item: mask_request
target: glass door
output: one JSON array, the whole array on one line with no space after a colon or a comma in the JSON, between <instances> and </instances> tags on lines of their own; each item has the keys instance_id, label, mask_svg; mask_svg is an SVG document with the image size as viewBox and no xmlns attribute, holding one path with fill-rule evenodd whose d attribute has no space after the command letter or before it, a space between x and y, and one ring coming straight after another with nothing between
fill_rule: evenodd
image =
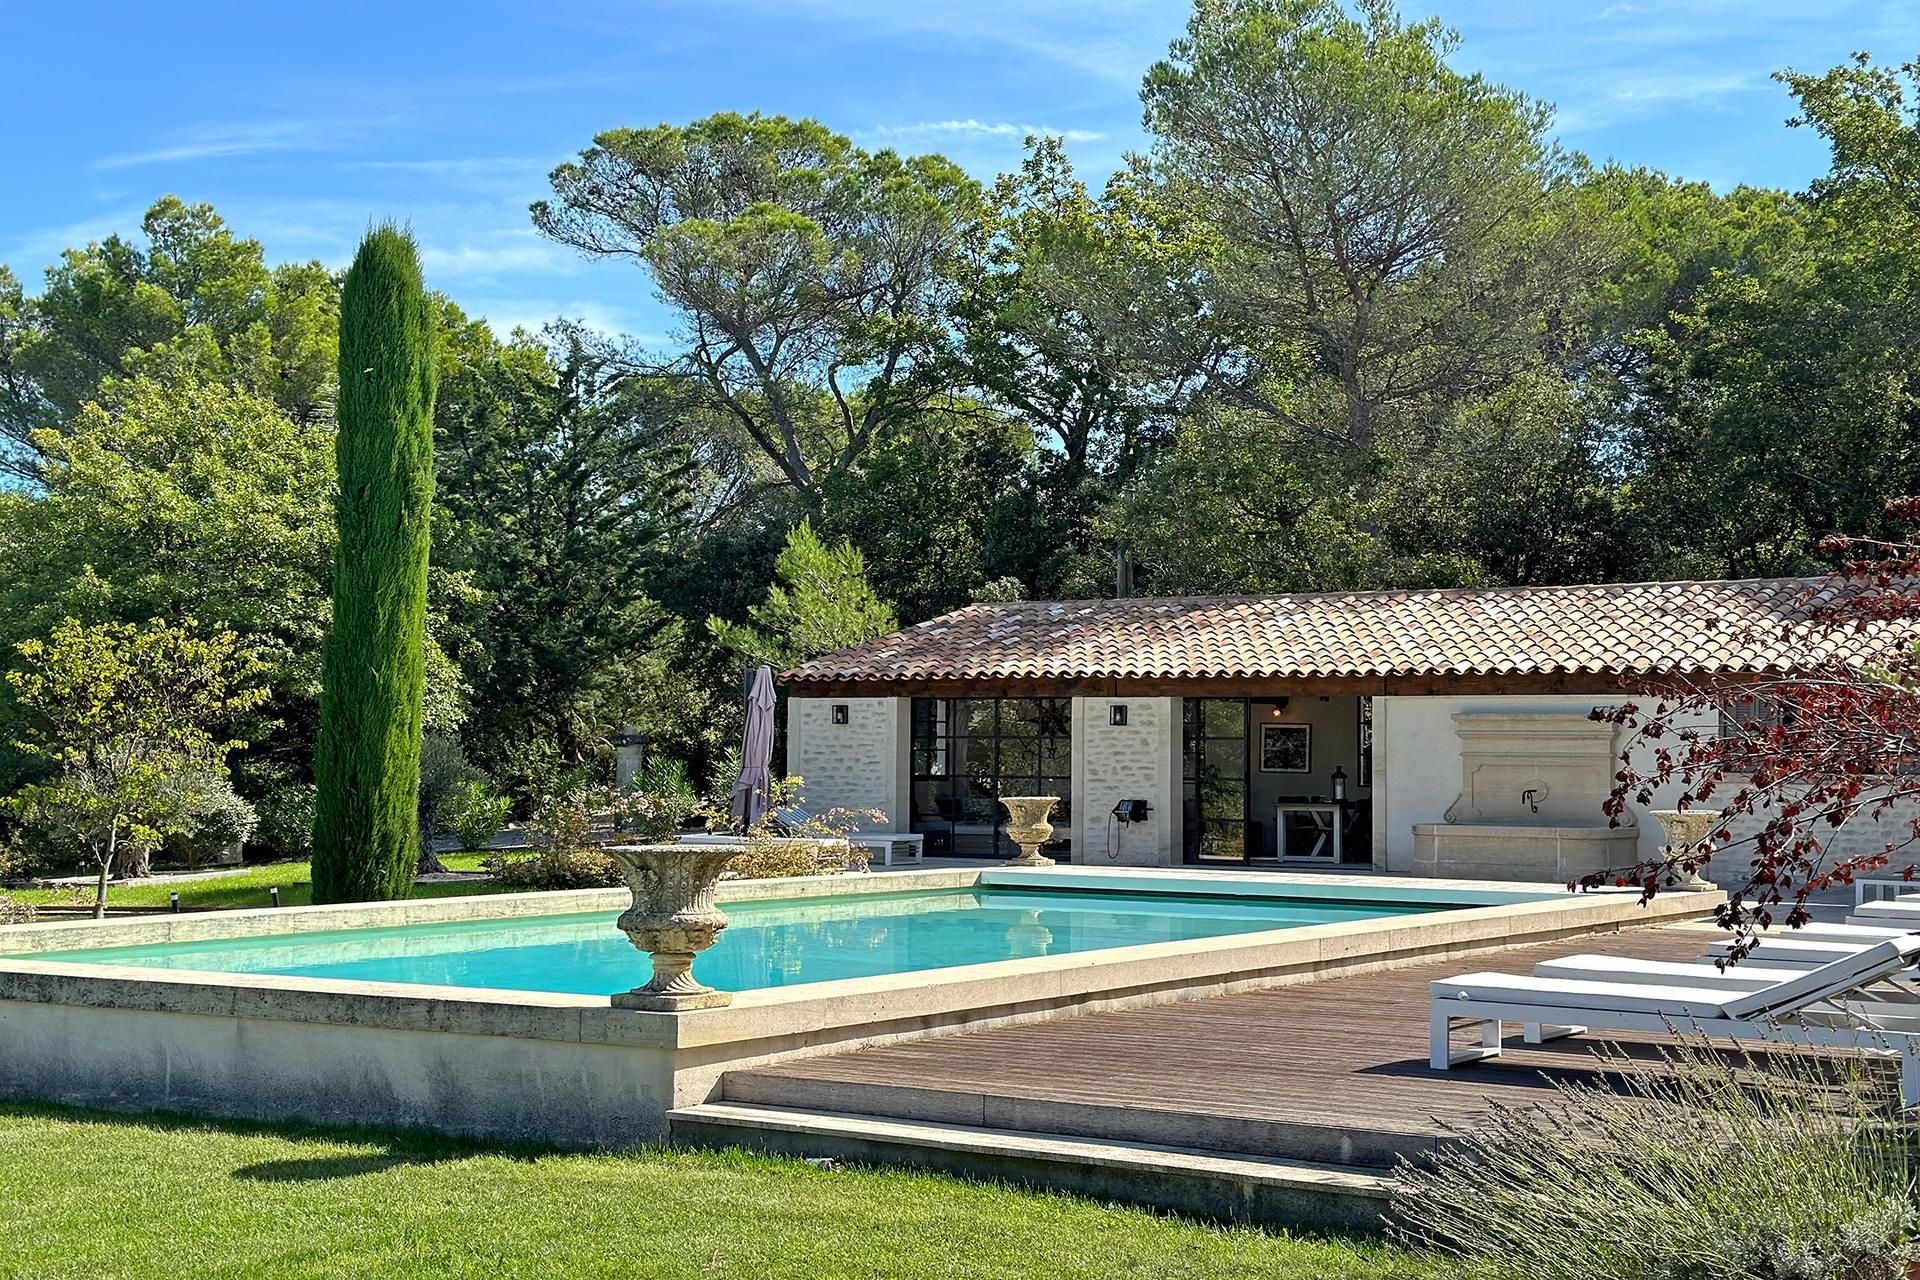
<instances>
[{"instance_id":1,"label":"glass door","mask_svg":"<svg viewBox=\"0 0 1920 1280\"><path fill-rule=\"evenodd\" d=\"M1019 852L1004 835L1005 815L998 802L1000 795L1059 795L1051 820L1060 834L1047 848L1054 857L1065 856L1065 830L1071 823L1072 704L1070 699L994 698L972 699L916 698L912 704L913 809L910 829L925 835L928 854L1005 859Z\"/></svg>"},{"instance_id":2,"label":"glass door","mask_svg":"<svg viewBox=\"0 0 1920 1280\"><path fill-rule=\"evenodd\" d=\"M1185 862L1199 864L1244 864L1257 849L1248 824L1249 703L1242 698L1189 698L1183 700L1183 793Z\"/></svg>"}]
</instances>

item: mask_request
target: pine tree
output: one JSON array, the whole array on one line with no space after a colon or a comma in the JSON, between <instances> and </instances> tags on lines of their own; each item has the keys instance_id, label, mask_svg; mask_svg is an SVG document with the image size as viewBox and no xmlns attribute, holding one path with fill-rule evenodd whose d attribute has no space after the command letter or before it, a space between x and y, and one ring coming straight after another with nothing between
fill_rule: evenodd
<instances>
[{"instance_id":1,"label":"pine tree","mask_svg":"<svg viewBox=\"0 0 1920 1280\"><path fill-rule=\"evenodd\" d=\"M775 565L775 578L764 603L749 607L750 624L738 624L713 616L707 621L712 634L724 646L749 663L770 665L779 670L890 632L898 626L893 608L874 591L867 579L863 557L847 538L829 545L804 519L791 533Z\"/></svg>"},{"instance_id":2,"label":"pine tree","mask_svg":"<svg viewBox=\"0 0 1920 1280\"><path fill-rule=\"evenodd\" d=\"M325 650L315 775L318 789L312 874L315 902L348 901L404 897L419 853L416 819L425 671L424 632L430 523L434 476L432 418L437 378L434 323L410 234L385 224L368 233L346 278L342 297L338 405L339 537L335 563L332 627Z\"/></svg>"}]
</instances>

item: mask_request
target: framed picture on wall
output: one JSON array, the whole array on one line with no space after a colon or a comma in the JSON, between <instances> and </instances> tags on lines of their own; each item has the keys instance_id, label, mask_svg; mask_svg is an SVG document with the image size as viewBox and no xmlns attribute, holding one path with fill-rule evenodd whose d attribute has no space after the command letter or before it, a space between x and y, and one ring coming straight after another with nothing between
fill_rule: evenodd
<instances>
[{"instance_id":1,"label":"framed picture on wall","mask_svg":"<svg viewBox=\"0 0 1920 1280\"><path fill-rule=\"evenodd\" d=\"M1262 724L1259 745L1259 771L1263 773L1305 773L1311 770L1311 726L1306 724Z\"/></svg>"}]
</instances>

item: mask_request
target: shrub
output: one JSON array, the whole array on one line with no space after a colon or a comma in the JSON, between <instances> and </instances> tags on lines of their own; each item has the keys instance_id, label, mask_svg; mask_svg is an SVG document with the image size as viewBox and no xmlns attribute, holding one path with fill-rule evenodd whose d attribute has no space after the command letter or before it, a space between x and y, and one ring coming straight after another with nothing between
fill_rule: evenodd
<instances>
[{"instance_id":1,"label":"shrub","mask_svg":"<svg viewBox=\"0 0 1920 1280\"><path fill-rule=\"evenodd\" d=\"M471 782L486 782L486 774L468 761L460 744L454 739L438 734L425 734L422 739L420 753L420 779L418 799L418 819L421 832L427 836L441 829L443 811L460 788Z\"/></svg>"},{"instance_id":2,"label":"shrub","mask_svg":"<svg viewBox=\"0 0 1920 1280\"><path fill-rule=\"evenodd\" d=\"M1909 1154L1916 1133L1883 1074L1868 1072L1858 1059L1839 1062L1796 1053L1723 1057L1704 1044L1688 1043L1652 1062L1635 1062L1616 1052L1597 1065L1619 1084L1556 1084L1549 1102L1529 1108L1493 1108L1486 1124L1431 1159L1403 1166L1394 1207L1403 1233L1495 1275L1548 1280L1902 1280L1916 1254Z\"/></svg>"},{"instance_id":3,"label":"shrub","mask_svg":"<svg viewBox=\"0 0 1920 1280\"><path fill-rule=\"evenodd\" d=\"M846 836L867 821L884 821L885 815L876 810L850 810L838 808L801 817L803 779L795 775L774 779L770 787L770 803L767 812L741 836L747 849L728 866L728 873L743 878L779 878L828 874L865 868L871 858L867 851L844 843ZM711 827L721 827L731 822L730 798L725 803L717 799L703 811Z\"/></svg>"},{"instance_id":4,"label":"shrub","mask_svg":"<svg viewBox=\"0 0 1920 1280\"><path fill-rule=\"evenodd\" d=\"M293 860L305 860L312 855L316 789L312 784L290 784L276 789L261 799L256 806L258 821L253 837L254 846L275 857Z\"/></svg>"},{"instance_id":5,"label":"shrub","mask_svg":"<svg viewBox=\"0 0 1920 1280\"><path fill-rule=\"evenodd\" d=\"M26 877L28 863L26 855L14 834L0 841L0 886ZM9 895L0 888L0 924L8 924L30 922L35 918L36 911L33 906Z\"/></svg>"},{"instance_id":6,"label":"shrub","mask_svg":"<svg viewBox=\"0 0 1920 1280\"><path fill-rule=\"evenodd\" d=\"M620 870L614 861L595 847L598 836L611 837L612 828L602 810L609 801L610 788L578 787L561 794L543 797L526 826L533 843L533 851L503 851L486 859L488 873L503 883L523 887L551 889L603 887L621 884Z\"/></svg>"},{"instance_id":7,"label":"shrub","mask_svg":"<svg viewBox=\"0 0 1920 1280\"><path fill-rule=\"evenodd\" d=\"M619 886L623 882L620 869L613 859L596 848L582 847L570 849L538 849L534 851L502 851L488 857L484 864L489 875L501 883L523 888L557 890Z\"/></svg>"},{"instance_id":8,"label":"shrub","mask_svg":"<svg viewBox=\"0 0 1920 1280\"><path fill-rule=\"evenodd\" d=\"M195 770L173 775L163 787L169 812L163 848L170 857L190 867L202 866L226 850L243 844L251 837L259 821L254 807L237 794L225 773Z\"/></svg>"},{"instance_id":9,"label":"shrub","mask_svg":"<svg viewBox=\"0 0 1920 1280\"><path fill-rule=\"evenodd\" d=\"M484 780L470 777L455 786L445 805L448 824L458 837L463 848L472 849L482 848L506 826L511 807L510 799L494 793Z\"/></svg>"}]
</instances>

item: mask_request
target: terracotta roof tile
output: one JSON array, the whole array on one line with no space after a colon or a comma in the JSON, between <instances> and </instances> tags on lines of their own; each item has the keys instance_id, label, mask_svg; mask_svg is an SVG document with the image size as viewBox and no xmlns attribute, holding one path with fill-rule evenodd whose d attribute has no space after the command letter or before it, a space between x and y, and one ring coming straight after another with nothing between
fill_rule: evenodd
<instances>
[{"instance_id":1,"label":"terracotta roof tile","mask_svg":"<svg viewBox=\"0 0 1920 1280\"><path fill-rule=\"evenodd\" d=\"M781 677L786 682L955 681L1025 678L1057 679L1397 677L1583 673L1614 675L1767 673L1804 668L1822 660L1834 640L1807 618L1835 589L1825 578L1544 587L978 604L805 664ZM1872 644L1872 634L1847 643Z\"/></svg>"}]
</instances>

